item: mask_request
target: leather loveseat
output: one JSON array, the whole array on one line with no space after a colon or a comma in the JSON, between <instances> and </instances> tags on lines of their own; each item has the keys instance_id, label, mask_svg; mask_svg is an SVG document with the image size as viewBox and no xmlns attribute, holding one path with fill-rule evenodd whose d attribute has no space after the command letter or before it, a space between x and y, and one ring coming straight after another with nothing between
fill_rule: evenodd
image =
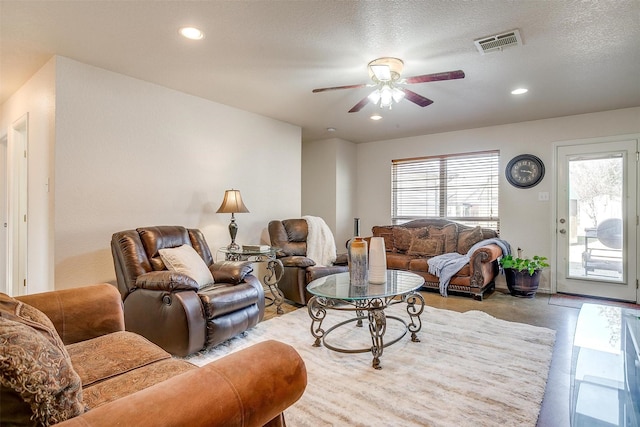
<instances>
[{"instance_id":1,"label":"leather loveseat","mask_svg":"<svg viewBox=\"0 0 640 427\"><path fill-rule=\"evenodd\" d=\"M440 279L429 272L428 260L435 256L455 252L465 255L474 244L483 240L497 238L497 231L481 227L471 227L452 221L441 219L419 219L399 225L375 226L371 230L374 237L383 237L385 242L387 268L391 269L411 271L422 276L425 280L424 289L433 290L440 290ZM448 292L469 295L481 301L484 294L495 289L495 278L499 270L497 259L503 255L501 247L495 244L488 244L474 251L470 256L469 262L452 277L448 286Z\"/></svg>"},{"instance_id":2,"label":"leather loveseat","mask_svg":"<svg viewBox=\"0 0 640 427\"><path fill-rule=\"evenodd\" d=\"M263 286L252 273L251 262L213 262L212 255L203 235L199 230L176 226L155 226L117 232L112 235L111 245L118 287L124 304L126 330L142 335L172 354L184 356L207 347L216 345L254 326L263 319L265 303ZM168 269L162 257L163 250L188 250L192 255L189 264L197 263L191 269L200 266L199 273L209 274L210 284L201 284L193 279L194 274ZM187 267L183 260L182 267Z\"/></svg>"},{"instance_id":3,"label":"leather loveseat","mask_svg":"<svg viewBox=\"0 0 640 427\"><path fill-rule=\"evenodd\" d=\"M199 368L184 360L175 358L140 335L125 331L121 299L117 289L108 283L13 298L0 293L0 340L3 344L0 356L0 426L38 426L47 425L76 426L284 426L284 410L298 400L304 392L307 380L304 362L291 346L275 341L266 341L223 357Z\"/></svg>"}]
</instances>

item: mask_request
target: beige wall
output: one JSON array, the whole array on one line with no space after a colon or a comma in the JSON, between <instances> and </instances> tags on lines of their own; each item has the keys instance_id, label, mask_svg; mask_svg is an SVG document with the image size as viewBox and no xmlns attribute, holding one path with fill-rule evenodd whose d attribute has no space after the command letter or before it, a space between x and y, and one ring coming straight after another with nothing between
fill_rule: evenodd
<instances>
[{"instance_id":1,"label":"beige wall","mask_svg":"<svg viewBox=\"0 0 640 427\"><path fill-rule=\"evenodd\" d=\"M32 156L44 165L55 164L55 177L49 195L40 203L45 209L29 205L30 218L47 225L29 236L30 246L41 252L29 256L29 276L40 278L40 286L29 291L75 287L91 283L116 280L109 244L112 232L147 225L178 224L201 229L213 250L229 243L228 225L231 215L215 213L227 188L240 189L250 213L235 215L239 228L237 243L267 243L266 225L270 219L299 216L301 212L301 129L295 126L202 99L57 56L41 72L49 76L49 93L54 88L51 76L55 75L55 153L53 139L44 137L40 133L54 131L53 124L31 120L38 108L27 87L15 96L3 108L3 130L5 110L9 109L15 115L30 112L30 142L34 142ZM39 195L43 183L39 172L30 176L30 199ZM46 211L47 202L56 209L54 213ZM53 166L41 168L52 176Z\"/></svg>"},{"instance_id":2,"label":"beige wall","mask_svg":"<svg viewBox=\"0 0 640 427\"><path fill-rule=\"evenodd\" d=\"M362 144L357 145L358 160L357 197L356 215L362 218L362 235L369 235L372 226L390 224L391 160L431 155L499 149L501 160L500 205L501 237L509 241L514 249L521 246L525 251L525 255L546 255L551 256L554 242L554 214L552 210L553 201L538 201L538 192L548 192L553 198L554 168L554 143L565 140L640 133L640 108L626 109L513 124ZM512 157L523 153L530 153L542 158L546 167L546 175L541 183L530 189L518 189L508 184L503 173L505 166ZM549 268L540 287L540 291L551 290Z\"/></svg>"},{"instance_id":3,"label":"beige wall","mask_svg":"<svg viewBox=\"0 0 640 427\"><path fill-rule=\"evenodd\" d=\"M356 144L337 138L311 142L304 142L302 146L302 162L304 166L302 170L302 210L304 215L312 215L322 217L329 227L333 230L338 252L346 252L345 243L353 234L353 222L356 200L356 181L357 155Z\"/></svg>"},{"instance_id":4,"label":"beige wall","mask_svg":"<svg viewBox=\"0 0 640 427\"><path fill-rule=\"evenodd\" d=\"M55 138L55 80L56 74L55 63L53 59L48 62L16 93L0 107L0 135L7 135L9 156L13 158L11 126L28 114L28 196L27 249L28 253L27 273L28 287L26 293L35 293L53 289L54 256L53 231L53 195L48 184L54 180L53 153ZM5 276L0 278L2 285L0 289L4 292ZM10 167L9 174L10 181L14 174Z\"/></svg>"}]
</instances>

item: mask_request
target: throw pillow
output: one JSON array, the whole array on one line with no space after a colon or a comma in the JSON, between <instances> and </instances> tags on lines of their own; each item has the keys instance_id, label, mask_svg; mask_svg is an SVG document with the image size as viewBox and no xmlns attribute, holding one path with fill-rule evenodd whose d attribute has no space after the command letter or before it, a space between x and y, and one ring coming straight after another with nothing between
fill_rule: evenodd
<instances>
[{"instance_id":1,"label":"throw pillow","mask_svg":"<svg viewBox=\"0 0 640 427\"><path fill-rule=\"evenodd\" d=\"M420 228L407 228L399 226L393 227L393 237L394 247L395 251L403 253L408 251L410 249L411 243L414 237L427 237L427 228L422 227Z\"/></svg>"},{"instance_id":2,"label":"throw pillow","mask_svg":"<svg viewBox=\"0 0 640 427\"><path fill-rule=\"evenodd\" d=\"M473 245L483 240L483 234L481 226L477 226L467 230L459 231L458 238L457 248L457 252L461 254L466 254Z\"/></svg>"},{"instance_id":3,"label":"throw pillow","mask_svg":"<svg viewBox=\"0 0 640 427\"><path fill-rule=\"evenodd\" d=\"M428 226L428 236L432 238L442 237L444 240L444 253L452 253L457 251L457 247L458 231L457 224L453 223L442 227L438 227L431 225Z\"/></svg>"},{"instance_id":4,"label":"throw pillow","mask_svg":"<svg viewBox=\"0 0 640 427\"><path fill-rule=\"evenodd\" d=\"M383 237L385 244L385 252L389 252L393 251L394 246L393 231L394 226L376 226L372 227L372 237Z\"/></svg>"},{"instance_id":5,"label":"throw pillow","mask_svg":"<svg viewBox=\"0 0 640 427\"><path fill-rule=\"evenodd\" d=\"M46 426L58 423L83 413L81 381L71 364L70 358L58 334L50 320L40 311L4 294L0 294L0 340L3 344L0 356L0 402L2 406L0 413L0 424L32 425L34 423ZM25 403L21 405L16 396Z\"/></svg>"},{"instance_id":6,"label":"throw pillow","mask_svg":"<svg viewBox=\"0 0 640 427\"><path fill-rule=\"evenodd\" d=\"M196 251L189 245L180 245L182 246L171 248L165 248L158 251L163 262L168 269L189 276L197 283L200 288L214 283L213 277L209 269L204 261Z\"/></svg>"},{"instance_id":7,"label":"throw pillow","mask_svg":"<svg viewBox=\"0 0 640 427\"><path fill-rule=\"evenodd\" d=\"M406 252L410 255L430 257L443 254L444 240L441 238L414 238L411 243L410 249Z\"/></svg>"}]
</instances>

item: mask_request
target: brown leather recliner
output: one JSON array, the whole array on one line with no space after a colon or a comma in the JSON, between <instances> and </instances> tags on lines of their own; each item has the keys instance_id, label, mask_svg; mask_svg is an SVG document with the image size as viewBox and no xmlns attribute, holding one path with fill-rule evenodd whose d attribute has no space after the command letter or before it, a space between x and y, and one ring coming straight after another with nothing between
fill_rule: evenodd
<instances>
[{"instance_id":1,"label":"brown leather recliner","mask_svg":"<svg viewBox=\"0 0 640 427\"><path fill-rule=\"evenodd\" d=\"M319 266L311 259L307 257L307 244L308 226L305 219L272 220L268 225L268 230L272 246L278 248L277 257L282 263L284 268L284 274L278 283L278 287L287 299L296 303L305 305L312 296L306 291L306 287L311 281L324 276L348 271L348 262L346 254L339 254L335 262L329 266Z\"/></svg>"},{"instance_id":2,"label":"brown leather recliner","mask_svg":"<svg viewBox=\"0 0 640 427\"><path fill-rule=\"evenodd\" d=\"M189 229L179 226L157 226L140 228L113 233L111 243L118 288L123 299L126 329L145 337L174 355L185 356L206 347L218 344L256 325L264 316L265 299L262 285L256 277L250 274L253 270L249 262L223 262L215 263L202 233L196 229ZM215 283L199 289L197 283L189 276L167 270L159 255L159 249L177 247L190 244L201 257L212 273Z\"/></svg>"}]
</instances>

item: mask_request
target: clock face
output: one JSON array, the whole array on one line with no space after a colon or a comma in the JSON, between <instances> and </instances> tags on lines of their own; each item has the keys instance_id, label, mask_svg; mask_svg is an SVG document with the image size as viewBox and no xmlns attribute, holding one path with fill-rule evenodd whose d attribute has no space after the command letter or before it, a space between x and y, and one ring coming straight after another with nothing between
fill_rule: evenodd
<instances>
[{"instance_id":1,"label":"clock face","mask_svg":"<svg viewBox=\"0 0 640 427\"><path fill-rule=\"evenodd\" d=\"M524 154L515 157L509 162L506 168L505 173L508 182L517 187L522 188L532 187L538 184L544 176L545 171L543 162L536 156L528 154Z\"/></svg>"}]
</instances>

